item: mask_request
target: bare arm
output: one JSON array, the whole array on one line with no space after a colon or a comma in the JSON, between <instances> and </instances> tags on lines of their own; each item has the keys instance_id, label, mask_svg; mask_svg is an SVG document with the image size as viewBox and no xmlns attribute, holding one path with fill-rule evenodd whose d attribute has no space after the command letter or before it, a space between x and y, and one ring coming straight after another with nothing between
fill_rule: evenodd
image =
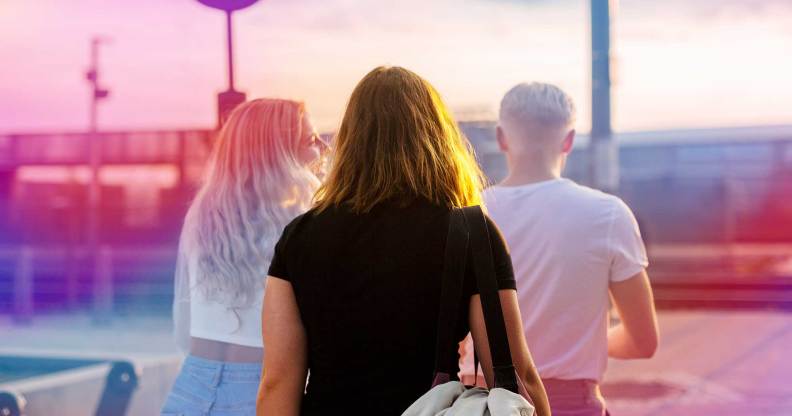
<instances>
[{"instance_id":1,"label":"bare arm","mask_svg":"<svg viewBox=\"0 0 792 416\"><path fill-rule=\"evenodd\" d=\"M298 416L305 387L307 372L307 355L306 336L292 287L288 281L270 276L267 281L262 314L262 332L265 349L262 379L259 388L257 403L257 416Z\"/></svg>"},{"instance_id":2,"label":"bare arm","mask_svg":"<svg viewBox=\"0 0 792 416\"><path fill-rule=\"evenodd\" d=\"M622 282L610 282L610 292L622 323L611 328L608 333L608 353L610 357L623 359L648 358L653 356L657 348L659 334L652 292L646 271L642 271Z\"/></svg>"},{"instance_id":3,"label":"bare arm","mask_svg":"<svg viewBox=\"0 0 792 416\"><path fill-rule=\"evenodd\" d=\"M523 332L523 328L515 289L499 290L500 301L503 311L509 345L516 370L526 388L539 416L550 416L550 410L546 392L532 360ZM473 295L470 301L470 313L469 317L471 331L477 353L481 362L482 369L488 386L492 387L494 383L491 357L488 342L487 334L479 295Z\"/></svg>"}]
</instances>

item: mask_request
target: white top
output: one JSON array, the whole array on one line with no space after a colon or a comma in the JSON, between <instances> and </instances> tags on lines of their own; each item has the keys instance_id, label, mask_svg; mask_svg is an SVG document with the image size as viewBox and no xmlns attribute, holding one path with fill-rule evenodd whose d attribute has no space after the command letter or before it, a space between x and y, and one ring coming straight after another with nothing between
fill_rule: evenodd
<instances>
[{"instance_id":1,"label":"white top","mask_svg":"<svg viewBox=\"0 0 792 416\"><path fill-rule=\"evenodd\" d=\"M185 352L189 352L190 337L219 341L238 345L263 348L261 330L261 314L263 303L264 280L257 288L252 288L254 301L247 308L233 308L215 300L208 300L196 285L197 257L184 231L179 246L175 284L175 292L173 312L176 340L180 348ZM265 268L262 275L266 273Z\"/></svg>"},{"instance_id":2,"label":"white top","mask_svg":"<svg viewBox=\"0 0 792 416\"><path fill-rule=\"evenodd\" d=\"M500 229L510 248L526 339L541 378L602 380L607 364L607 338L609 299L608 282L623 281L641 272L649 264L635 216L624 202L616 197L575 183L567 179L555 179L522 186L495 186L485 190L484 199L489 214Z\"/></svg>"},{"instance_id":3,"label":"white top","mask_svg":"<svg viewBox=\"0 0 792 416\"><path fill-rule=\"evenodd\" d=\"M261 315L263 303L263 285L254 289L253 302L247 308L232 308L214 300L207 300L200 290L193 289L191 293L190 312L191 319L190 328L190 336L205 339L252 347L263 347L261 328ZM194 273L190 273L191 283L195 286Z\"/></svg>"}]
</instances>

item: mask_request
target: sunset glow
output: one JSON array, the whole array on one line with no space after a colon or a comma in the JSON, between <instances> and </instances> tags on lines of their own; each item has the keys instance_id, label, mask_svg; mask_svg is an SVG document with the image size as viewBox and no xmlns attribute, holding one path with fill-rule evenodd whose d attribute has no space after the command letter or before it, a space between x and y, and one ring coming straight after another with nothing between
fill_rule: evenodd
<instances>
[{"instance_id":1,"label":"sunset glow","mask_svg":"<svg viewBox=\"0 0 792 416\"><path fill-rule=\"evenodd\" d=\"M303 1L265 0L236 14L237 86L251 97L270 96L305 99L321 130L334 130L353 84L369 69L380 64L402 65L417 71L435 84L461 119L492 119L501 93L519 81L540 80L555 83L572 93L580 109L579 128L586 132L589 124L589 40L588 3L580 0L522 2L512 1L456 0L377 2L358 0ZM88 89L84 80L90 36L101 34L111 39L101 50L102 83L112 91L109 99L101 105L99 123L103 129L188 128L212 127L215 119L215 93L225 88L223 15L192 0L117 2L94 0L71 2L44 0L35 2L7 1L0 5L0 56L4 56L0 89L0 132L82 130L87 124ZM792 7L788 1L672 1L663 3L622 0L614 20L614 127L619 130L792 123L792 52Z\"/></svg>"}]
</instances>

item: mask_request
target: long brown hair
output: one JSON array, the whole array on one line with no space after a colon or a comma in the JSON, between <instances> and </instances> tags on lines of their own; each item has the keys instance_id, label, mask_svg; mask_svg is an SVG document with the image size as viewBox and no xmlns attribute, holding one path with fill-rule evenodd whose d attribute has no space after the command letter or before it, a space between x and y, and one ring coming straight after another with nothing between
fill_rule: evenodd
<instances>
[{"instance_id":1,"label":"long brown hair","mask_svg":"<svg viewBox=\"0 0 792 416\"><path fill-rule=\"evenodd\" d=\"M377 204L387 200L422 197L436 204L450 208L480 204L484 177L472 153L472 149L437 92L429 83L413 72L400 67L377 67L366 75L357 85L351 96L340 128L336 136L331 168L326 180L316 193L316 207L321 211L332 205L345 205L357 214L367 212Z\"/></svg>"}]
</instances>

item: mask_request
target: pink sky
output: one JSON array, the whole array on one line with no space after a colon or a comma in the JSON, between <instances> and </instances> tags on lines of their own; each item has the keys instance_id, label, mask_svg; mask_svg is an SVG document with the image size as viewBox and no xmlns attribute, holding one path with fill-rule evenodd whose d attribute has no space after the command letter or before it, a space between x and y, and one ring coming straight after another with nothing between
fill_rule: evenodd
<instances>
[{"instance_id":1,"label":"pink sky","mask_svg":"<svg viewBox=\"0 0 792 416\"><path fill-rule=\"evenodd\" d=\"M334 130L354 83L372 67L382 64L400 65L413 69L434 83L460 118L494 118L500 96L516 82L535 80L557 83L574 97L579 108L579 130L589 130L589 69L588 0L533 1L499 0L401 0L397 2L358 0L263 0L236 15L237 85L251 97L274 96L305 99L321 130ZM225 87L224 23L222 14L190 0L157 0L119 1L5 0L0 5L0 132L82 130L87 122L88 87L82 76L87 66L89 38L94 34L106 34L113 42L102 49L102 82L111 89L111 97L100 108L100 128L204 128L214 125L216 92ZM638 0L621 0L614 27L615 64L614 127L619 130L792 123L792 4L782 0L714 0L649 2Z\"/></svg>"}]
</instances>

